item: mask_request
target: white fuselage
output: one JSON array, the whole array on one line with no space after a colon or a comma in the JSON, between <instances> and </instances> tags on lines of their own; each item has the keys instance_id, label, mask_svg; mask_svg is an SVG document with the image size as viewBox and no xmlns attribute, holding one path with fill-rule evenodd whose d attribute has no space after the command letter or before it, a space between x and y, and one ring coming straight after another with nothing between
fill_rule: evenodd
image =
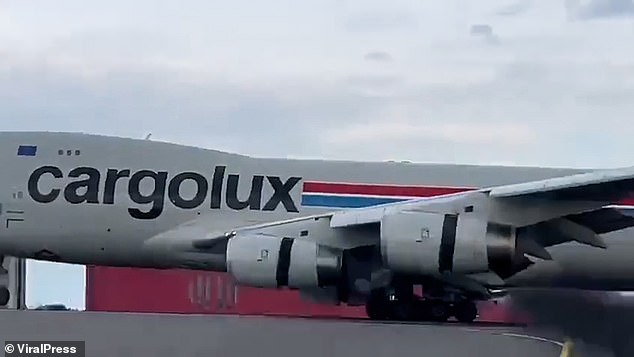
<instances>
[{"instance_id":1,"label":"white fuselage","mask_svg":"<svg viewBox=\"0 0 634 357\"><path fill-rule=\"evenodd\" d=\"M145 243L148 239L188 221L203 218L210 230L221 232L237 227L307 215L366 204L372 204L373 200L353 194L323 196L307 193L305 184L322 182L428 186L431 193L444 188L472 188L521 182L571 174L582 170L483 166L306 160L262 159L191 147L148 141L69 133L30 133L0 133L0 254L80 264L167 268L177 265L165 252L152 251ZM608 249L602 250L571 243L549 249L557 266L537 265L546 272L537 278L530 276L526 283L550 284L554 279L560 282L581 281L620 290L634 289L634 230L627 229L607 235ZM20 146L26 146L21 155L17 153Z\"/></svg>"}]
</instances>

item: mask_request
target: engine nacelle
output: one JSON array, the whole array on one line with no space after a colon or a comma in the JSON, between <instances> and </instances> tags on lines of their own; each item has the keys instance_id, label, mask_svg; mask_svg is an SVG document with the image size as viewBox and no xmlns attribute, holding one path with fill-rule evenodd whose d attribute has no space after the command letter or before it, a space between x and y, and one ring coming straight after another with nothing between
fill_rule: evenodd
<instances>
[{"instance_id":1,"label":"engine nacelle","mask_svg":"<svg viewBox=\"0 0 634 357\"><path fill-rule=\"evenodd\" d=\"M512 227L489 223L474 214L445 214L422 212L403 212L386 216L381 220L381 253L384 265L394 272L409 275L437 275L447 272L467 274L491 271L502 273L512 268L515 255L516 230Z\"/></svg>"},{"instance_id":2,"label":"engine nacelle","mask_svg":"<svg viewBox=\"0 0 634 357\"><path fill-rule=\"evenodd\" d=\"M342 267L343 257L342 252L307 240L274 236L261 234L239 234L228 240L226 255L227 270L239 284L255 287L273 288L286 286L293 288L309 288L336 285L342 275Z\"/></svg>"}]
</instances>

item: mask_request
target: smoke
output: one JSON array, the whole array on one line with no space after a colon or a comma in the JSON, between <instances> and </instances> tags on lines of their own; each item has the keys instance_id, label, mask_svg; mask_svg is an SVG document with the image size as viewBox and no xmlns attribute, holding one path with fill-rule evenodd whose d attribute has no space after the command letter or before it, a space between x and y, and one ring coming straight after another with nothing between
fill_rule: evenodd
<instances>
[{"instance_id":1,"label":"smoke","mask_svg":"<svg viewBox=\"0 0 634 357\"><path fill-rule=\"evenodd\" d=\"M634 297L624 295L617 293L586 291L571 289L519 289L511 292L511 303L512 307L527 314L530 328L547 333L555 333L559 336L581 341L585 344L611 351L615 357L634 356Z\"/></svg>"}]
</instances>

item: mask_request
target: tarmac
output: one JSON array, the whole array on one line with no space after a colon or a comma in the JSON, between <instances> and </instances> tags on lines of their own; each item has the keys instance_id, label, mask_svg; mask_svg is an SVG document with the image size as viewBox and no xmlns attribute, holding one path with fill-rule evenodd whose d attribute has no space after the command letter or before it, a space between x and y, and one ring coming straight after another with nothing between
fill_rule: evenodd
<instances>
[{"instance_id":1,"label":"tarmac","mask_svg":"<svg viewBox=\"0 0 634 357\"><path fill-rule=\"evenodd\" d=\"M51 341L86 341L87 357L114 356L252 356L261 355L281 357L362 356L428 356L459 357L470 356L559 357L562 349L561 341L530 335L519 327L505 327L417 324L377 323L362 321L320 320L296 318L252 317L220 315L191 315L157 314L33 311L0 310L0 341L14 340L25 341L47 340Z\"/></svg>"}]
</instances>

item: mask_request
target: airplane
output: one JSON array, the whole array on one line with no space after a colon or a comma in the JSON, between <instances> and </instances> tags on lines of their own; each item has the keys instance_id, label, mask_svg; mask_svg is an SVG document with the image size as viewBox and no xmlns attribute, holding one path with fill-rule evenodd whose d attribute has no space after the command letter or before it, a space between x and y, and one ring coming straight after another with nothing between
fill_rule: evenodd
<instances>
[{"instance_id":1,"label":"airplane","mask_svg":"<svg viewBox=\"0 0 634 357\"><path fill-rule=\"evenodd\" d=\"M364 306L371 319L447 321L451 317L468 323L477 317L477 301L504 297L514 287L569 287L615 291L634 291L634 245L632 241L634 168L607 170L350 161L261 158L164 142L80 133L52 132L0 132L0 255L73 264L148 268L208 270L229 273L238 285L279 289L298 289L304 297L323 303ZM413 292L415 286L423 285L422 295ZM8 291L0 291L0 299L8 300Z\"/></svg>"}]
</instances>

